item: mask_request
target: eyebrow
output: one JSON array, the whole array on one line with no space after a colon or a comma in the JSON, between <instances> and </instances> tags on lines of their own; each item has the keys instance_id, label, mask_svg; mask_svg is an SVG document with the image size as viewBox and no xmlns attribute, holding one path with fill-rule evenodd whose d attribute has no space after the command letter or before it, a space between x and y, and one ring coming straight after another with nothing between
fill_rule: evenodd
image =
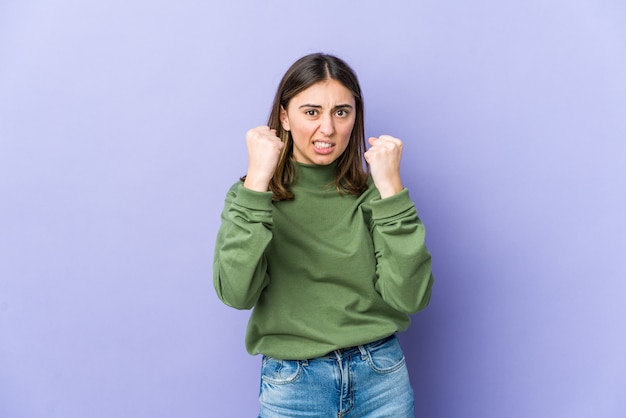
<instances>
[{"instance_id":1,"label":"eyebrow","mask_svg":"<svg viewBox=\"0 0 626 418\"><path fill-rule=\"evenodd\" d=\"M300 106L299 105L299 109L308 107L313 108L317 108L321 109L322 107L321 105L309 104L304 104ZM343 108L353 108L353 106L349 104L341 104L336 106L335 105L334 109Z\"/></svg>"}]
</instances>

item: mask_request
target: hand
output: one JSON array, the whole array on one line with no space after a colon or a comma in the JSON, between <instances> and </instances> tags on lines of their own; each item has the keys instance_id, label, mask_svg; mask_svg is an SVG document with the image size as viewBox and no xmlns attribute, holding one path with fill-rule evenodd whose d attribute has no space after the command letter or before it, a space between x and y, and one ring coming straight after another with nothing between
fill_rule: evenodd
<instances>
[{"instance_id":1,"label":"hand","mask_svg":"<svg viewBox=\"0 0 626 418\"><path fill-rule=\"evenodd\" d=\"M389 135L381 135L379 138L371 137L368 141L371 146L370 149L365 152L364 157L369 164L373 181L379 191L381 198L385 198L397 193L403 189L400 173L400 163L402 151L402 141Z\"/></svg>"},{"instance_id":2,"label":"hand","mask_svg":"<svg viewBox=\"0 0 626 418\"><path fill-rule=\"evenodd\" d=\"M268 191L269 183L273 176L284 144L276 135L276 130L271 129L267 126L260 126L250 130L246 133L246 139L248 151L248 169L245 181L243 186L249 189L262 192Z\"/></svg>"}]
</instances>

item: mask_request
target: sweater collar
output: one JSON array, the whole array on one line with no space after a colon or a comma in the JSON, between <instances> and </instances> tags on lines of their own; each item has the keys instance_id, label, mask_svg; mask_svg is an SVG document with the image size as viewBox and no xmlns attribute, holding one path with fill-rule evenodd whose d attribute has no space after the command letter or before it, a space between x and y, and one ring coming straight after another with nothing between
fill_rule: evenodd
<instances>
[{"instance_id":1,"label":"sweater collar","mask_svg":"<svg viewBox=\"0 0 626 418\"><path fill-rule=\"evenodd\" d=\"M295 178L294 185L311 188L318 188L326 186L330 186L334 187L334 183L336 175L337 160L328 165L320 165L299 163L294 160L293 162L295 170Z\"/></svg>"}]
</instances>

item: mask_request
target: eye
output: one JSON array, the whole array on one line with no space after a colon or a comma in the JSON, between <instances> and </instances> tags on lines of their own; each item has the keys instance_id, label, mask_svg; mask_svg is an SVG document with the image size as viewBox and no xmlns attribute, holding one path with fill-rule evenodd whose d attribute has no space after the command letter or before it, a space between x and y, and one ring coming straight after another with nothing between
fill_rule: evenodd
<instances>
[{"instance_id":1,"label":"eye","mask_svg":"<svg viewBox=\"0 0 626 418\"><path fill-rule=\"evenodd\" d=\"M349 113L349 111L345 109L339 109L336 111L336 115L341 118L347 117Z\"/></svg>"},{"instance_id":2,"label":"eye","mask_svg":"<svg viewBox=\"0 0 626 418\"><path fill-rule=\"evenodd\" d=\"M308 116L317 116L318 112L316 109L310 109L303 112Z\"/></svg>"}]
</instances>

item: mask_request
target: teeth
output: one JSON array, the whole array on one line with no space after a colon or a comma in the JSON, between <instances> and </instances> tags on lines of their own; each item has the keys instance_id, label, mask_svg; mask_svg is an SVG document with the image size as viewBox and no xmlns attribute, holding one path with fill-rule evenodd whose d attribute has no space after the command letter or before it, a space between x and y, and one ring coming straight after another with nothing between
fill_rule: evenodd
<instances>
[{"instance_id":1,"label":"teeth","mask_svg":"<svg viewBox=\"0 0 626 418\"><path fill-rule=\"evenodd\" d=\"M315 146L318 148L330 148L332 145L333 144L321 142L315 142Z\"/></svg>"}]
</instances>

